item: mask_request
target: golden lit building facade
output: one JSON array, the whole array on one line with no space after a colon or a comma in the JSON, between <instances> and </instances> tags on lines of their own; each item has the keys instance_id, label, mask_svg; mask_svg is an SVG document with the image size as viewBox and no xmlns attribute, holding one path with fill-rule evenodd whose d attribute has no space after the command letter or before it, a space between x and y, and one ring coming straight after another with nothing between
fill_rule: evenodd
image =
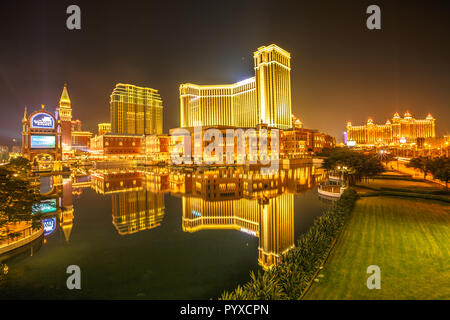
<instances>
[{"instance_id":1,"label":"golden lit building facade","mask_svg":"<svg viewBox=\"0 0 450 320\"><path fill-rule=\"evenodd\" d=\"M262 164L267 164L271 161L279 160L279 130L263 125L258 125L254 128L237 128L233 126L228 126L218 125L212 126L190 127L183 128L182 132L177 128L170 130L169 153L173 156L186 157L183 163L188 164L200 163L203 161L208 164L242 164L247 161ZM168 162L173 163L173 158L171 157ZM262 147L261 141L266 141Z\"/></svg>"},{"instance_id":2,"label":"golden lit building facade","mask_svg":"<svg viewBox=\"0 0 450 320\"><path fill-rule=\"evenodd\" d=\"M161 97L157 90L151 88L141 87L129 84L124 84L118 83L114 89L110 97L110 108L111 132L115 134L134 134L139 135L162 134L163 128L163 106Z\"/></svg>"},{"instance_id":3,"label":"golden lit building facade","mask_svg":"<svg viewBox=\"0 0 450 320\"><path fill-rule=\"evenodd\" d=\"M255 70L255 77L244 80L234 84L222 85L198 85L189 83L180 85L180 127L208 126L217 126L254 127L261 123L281 129L288 129L292 127L291 112L290 54L278 46L273 45L258 48L254 54Z\"/></svg>"},{"instance_id":4,"label":"golden lit building facade","mask_svg":"<svg viewBox=\"0 0 450 320\"><path fill-rule=\"evenodd\" d=\"M261 122L266 124L272 127L276 127L282 129L288 129L292 128L291 116L292 112L291 104L290 53L273 44L266 47L260 47L254 54L255 72L257 92L257 107L260 113Z\"/></svg>"},{"instance_id":5,"label":"golden lit building facade","mask_svg":"<svg viewBox=\"0 0 450 320\"><path fill-rule=\"evenodd\" d=\"M409 143L416 142L416 139L421 138L431 138L435 137L435 120L430 113L425 119L415 119L408 110L402 118L398 113L395 113L392 119L381 125L375 124L371 118L368 119L367 124L360 126L353 126L351 122L347 122L347 131L348 141L354 141L358 144L367 145L374 145L381 144L385 145L392 144Z\"/></svg>"},{"instance_id":6,"label":"golden lit building facade","mask_svg":"<svg viewBox=\"0 0 450 320\"><path fill-rule=\"evenodd\" d=\"M255 127L259 122L259 118L256 106L256 93L255 78L253 77L231 85L206 85L184 84L180 85L181 121L181 127L210 126L223 125L227 126L248 127Z\"/></svg>"},{"instance_id":7,"label":"golden lit building facade","mask_svg":"<svg viewBox=\"0 0 450 320\"><path fill-rule=\"evenodd\" d=\"M98 126L98 136L106 134L111 133L111 123L99 123Z\"/></svg>"}]
</instances>

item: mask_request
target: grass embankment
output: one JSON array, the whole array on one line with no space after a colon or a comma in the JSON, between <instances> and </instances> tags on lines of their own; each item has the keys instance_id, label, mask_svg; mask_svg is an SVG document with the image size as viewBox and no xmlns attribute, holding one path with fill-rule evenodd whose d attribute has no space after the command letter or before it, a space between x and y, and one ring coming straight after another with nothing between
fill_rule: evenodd
<instances>
[{"instance_id":1,"label":"grass embankment","mask_svg":"<svg viewBox=\"0 0 450 320\"><path fill-rule=\"evenodd\" d=\"M450 206L446 202L407 198L401 195L422 194L433 191L433 185L383 180L368 184L380 188L392 188L396 187L414 192L397 192L395 197L378 196L374 197L365 197L358 200L351 215L327 261L324 269L303 299L450 299L450 217ZM381 289L369 290L365 284L369 276L366 272L368 265L378 265L381 270Z\"/></svg>"},{"instance_id":2,"label":"grass embankment","mask_svg":"<svg viewBox=\"0 0 450 320\"><path fill-rule=\"evenodd\" d=\"M417 181L387 180L372 180L368 182L358 184L355 188L362 197L387 196L406 197L419 199L438 200L450 203L450 191L444 190L439 186L430 182L424 181Z\"/></svg>"}]
</instances>

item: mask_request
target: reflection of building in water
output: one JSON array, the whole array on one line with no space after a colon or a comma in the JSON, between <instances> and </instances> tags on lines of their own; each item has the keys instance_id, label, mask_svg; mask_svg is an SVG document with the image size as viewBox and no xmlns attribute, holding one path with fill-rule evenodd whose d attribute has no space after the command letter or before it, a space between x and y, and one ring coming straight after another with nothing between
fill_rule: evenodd
<instances>
[{"instance_id":1,"label":"reflection of building in water","mask_svg":"<svg viewBox=\"0 0 450 320\"><path fill-rule=\"evenodd\" d=\"M130 234L145 230L151 229L160 226L164 216L165 207L164 202L164 194L158 193L151 193L145 190L140 191L121 193L112 195L112 210L113 224L120 235Z\"/></svg>"},{"instance_id":2,"label":"reflection of building in water","mask_svg":"<svg viewBox=\"0 0 450 320\"><path fill-rule=\"evenodd\" d=\"M63 179L62 207L62 209L59 214L59 219L60 227L64 234L66 241L69 242L70 237L73 225L74 213L72 197L72 182L71 177L67 179Z\"/></svg>"},{"instance_id":3,"label":"reflection of building in water","mask_svg":"<svg viewBox=\"0 0 450 320\"><path fill-rule=\"evenodd\" d=\"M184 194L188 194L192 192L192 174L189 172L184 172L180 170L172 170L169 175L169 182L170 192L174 195Z\"/></svg>"},{"instance_id":4,"label":"reflection of building in water","mask_svg":"<svg viewBox=\"0 0 450 320\"><path fill-rule=\"evenodd\" d=\"M259 264L265 269L277 263L283 253L294 247L294 194L306 191L324 179L326 175L324 170L313 166L303 166L301 167L277 170L263 174L258 168L246 168L242 167L230 168L220 168L205 170L199 169L190 173L170 172L171 191L179 194L192 195L182 197L183 219L182 223L183 231L194 232L206 229L232 229L247 233L259 238ZM190 186L191 191L180 192L182 186Z\"/></svg>"},{"instance_id":5,"label":"reflection of building in water","mask_svg":"<svg viewBox=\"0 0 450 320\"><path fill-rule=\"evenodd\" d=\"M294 198L293 194L283 194L276 197L267 199L263 201L244 199L207 201L202 198L192 197L182 197L183 219L182 223L183 231L192 232L207 229L235 229L259 238L259 255L258 262L262 267L267 268L276 263L282 254L294 246Z\"/></svg>"},{"instance_id":6,"label":"reflection of building in water","mask_svg":"<svg viewBox=\"0 0 450 320\"><path fill-rule=\"evenodd\" d=\"M262 197L271 197L285 193L298 193L306 191L322 181L326 178L326 173L323 169L312 166L303 166L301 167L275 170L271 173L262 173L258 168L254 169L240 167L232 168L220 168L205 170L199 169L193 172L171 171L169 175L170 191L174 194L192 194L207 200L216 200L237 199L242 197L252 199L258 199Z\"/></svg>"},{"instance_id":7,"label":"reflection of building in water","mask_svg":"<svg viewBox=\"0 0 450 320\"><path fill-rule=\"evenodd\" d=\"M120 235L130 234L154 228L160 225L165 213L164 196L162 192L168 189L169 181L167 169L161 168L156 168L147 172L135 170L101 170L97 171L91 175L91 187L98 193L112 195L112 216L113 224Z\"/></svg>"}]
</instances>

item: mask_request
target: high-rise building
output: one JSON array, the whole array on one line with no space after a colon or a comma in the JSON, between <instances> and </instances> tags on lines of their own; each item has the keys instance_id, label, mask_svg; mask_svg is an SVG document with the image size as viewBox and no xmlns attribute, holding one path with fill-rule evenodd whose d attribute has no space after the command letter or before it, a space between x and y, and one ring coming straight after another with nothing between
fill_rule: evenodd
<instances>
[{"instance_id":1,"label":"high-rise building","mask_svg":"<svg viewBox=\"0 0 450 320\"><path fill-rule=\"evenodd\" d=\"M292 111L291 104L290 53L273 44L266 47L260 47L254 54L255 71L256 79L258 109L260 113L261 122L273 127L277 127L281 129L288 129L292 127L291 116Z\"/></svg>"},{"instance_id":2,"label":"high-rise building","mask_svg":"<svg viewBox=\"0 0 450 320\"><path fill-rule=\"evenodd\" d=\"M282 129L292 128L291 111L290 53L273 44L265 47L261 47L254 53L255 69L255 76L237 83L224 85L198 85L189 83L180 85L180 127L206 126L218 126L216 125L243 127L254 127L261 123Z\"/></svg>"},{"instance_id":3,"label":"high-rise building","mask_svg":"<svg viewBox=\"0 0 450 320\"><path fill-rule=\"evenodd\" d=\"M71 101L68 94L67 88L67 84L64 84L64 86L60 100L59 105L56 109L56 111L58 114L57 118L61 119L61 123L62 145L63 151L70 151L72 144L72 139L71 135L72 131L72 114Z\"/></svg>"},{"instance_id":4,"label":"high-rise building","mask_svg":"<svg viewBox=\"0 0 450 320\"><path fill-rule=\"evenodd\" d=\"M407 111L402 119L398 113L395 113L392 119L381 125L375 124L371 118L369 118L366 125L358 126L353 126L351 122L347 123L347 138L349 142L353 141L359 144L366 144L370 145L383 144L396 144L410 142L414 142L418 138L431 138L435 137L435 120L430 113L425 119L416 119L412 117L411 113Z\"/></svg>"},{"instance_id":5,"label":"high-rise building","mask_svg":"<svg viewBox=\"0 0 450 320\"><path fill-rule=\"evenodd\" d=\"M114 89L110 97L110 108L111 132L115 134L136 134L140 135L155 134L162 134L163 128L163 107L162 100L157 90L151 88L141 87L129 84L118 83Z\"/></svg>"},{"instance_id":6,"label":"high-rise building","mask_svg":"<svg viewBox=\"0 0 450 320\"><path fill-rule=\"evenodd\" d=\"M234 84L224 85L206 85L184 84L180 85L181 121L181 127L208 126L222 125L244 127L255 127L260 121L256 106L256 93L255 78L253 77Z\"/></svg>"}]
</instances>

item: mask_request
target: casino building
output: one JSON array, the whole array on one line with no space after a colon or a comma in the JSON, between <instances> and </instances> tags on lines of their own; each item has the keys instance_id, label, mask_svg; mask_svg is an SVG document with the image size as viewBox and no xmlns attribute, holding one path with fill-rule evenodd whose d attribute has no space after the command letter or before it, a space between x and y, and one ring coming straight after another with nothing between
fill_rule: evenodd
<instances>
[{"instance_id":1,"label":"casino building","mask_svg":"<svg viewBox=\"0 0 450 320\"><path fill-rule=\"evenodd\" d=\"M62 160L62 145L61 122L56 113L56 116L46 110L43 104L41 109L27 115L27 108L25 108L24 115L22 122L22 152L23 156L33 162L35 160L41 163L46 163L49 165L54 161L58 161Z\"/></svg>"},{"instance_id":2,"label":"casino building","mask_svg":"<svg viewBox=\"0 0 450 320\"><path fill-rule=\"evenodd\" d=\"M427 115L425 119L415 119L408 110L402 118L396 112L391 120L387 120L385 124L375 124L371 118L369 118L366 125L358 126L353 126L351 122L347 122L347 139L359 145L395 145L405 143L415 143L418 138L435 138L435 118L430 114Z\"/></svg>"},{"instance_id":3,"label":"casino building","mask_svg":"<svg viewBox=\"0 0 450 320\"><path fill-rule=\"evenodd\" d=\"M180 127L209 126L216 126L255 127L259 124L264 124L281 129L292 129L291 114L291 104L290 53L273 44L268 46L262 46L253 54L255 76L234 84L218 85L200 85L188 83L180 85Z\"/></svg>"},{"instance_id":4,"label":"casino building","mask_svg":"<svg viewBox=\"0 0 450 320\"><path fill-rule=\"evenodd\" d=\"M116 134L128 134L139 135L162 134L163 128L163 109L162 100L157 90L145 87L140 87L130 84L126 84L118 83L115 87L110 97L110 120L111 133Z\"/></svg>"}]
</instances>

